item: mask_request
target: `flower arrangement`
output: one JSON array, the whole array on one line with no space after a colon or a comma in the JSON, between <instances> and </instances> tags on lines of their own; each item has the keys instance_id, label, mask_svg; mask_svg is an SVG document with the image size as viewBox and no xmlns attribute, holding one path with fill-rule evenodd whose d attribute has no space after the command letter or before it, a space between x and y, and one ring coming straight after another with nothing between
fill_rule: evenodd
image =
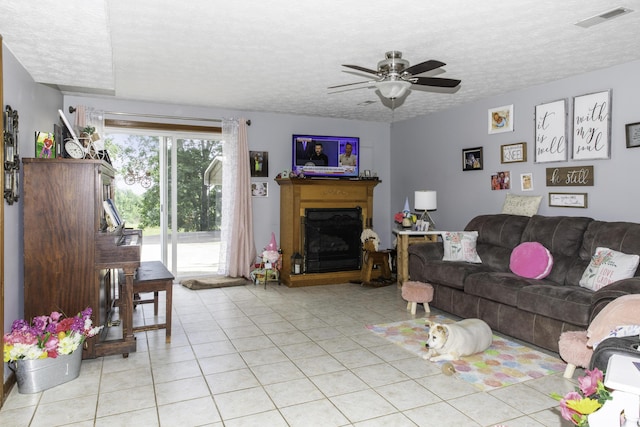
<instances>
[{"instance_id":1,"label":"flower arrangement","mask_svg":"<svg viewBox=\"0 0 640 427\"><path fill-rule=\"evenodd\" d=\"M560 401L561 414L564 419L571 421L575 425L582 427L588 426L588 415L593 413L600 409L604 403L612 398L610 392L604 387L603 380L603 372L596 368L592 370L585 370L586 375L582 377L578 378L579 386L575 391L567 393L564 397L556 393L552 393L551 397Z\"/></svg>"},{"instance_id":2,"label":"flower arrangement","mask_svg":"<svg viewBox=\"0 0 640 427\"><path fill-rule=\"evenodd\" d=\"M65 355L73 353L86 339L95 336L102 330L103 326L93 327L91 318L92 309L88 307L74 317L64 317L60 312L53 312L48 316L35 316L30 324L22 319L14 321L10 332L5 334L3 338L4 344L4 362L10 362L18 360L30 360L46 358L55 358L59 355Z\"/></svg>"}]
</instances>

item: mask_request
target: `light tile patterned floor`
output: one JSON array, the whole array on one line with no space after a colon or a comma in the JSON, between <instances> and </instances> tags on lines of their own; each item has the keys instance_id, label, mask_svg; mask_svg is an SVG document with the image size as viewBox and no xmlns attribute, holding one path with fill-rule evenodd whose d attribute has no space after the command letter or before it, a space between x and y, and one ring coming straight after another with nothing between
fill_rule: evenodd
<instances>
[{"instance_id":1,"label":"light tile patterned floor","mask_svg":"<svg viewBox=\"0 0 640 427\"><path fill-rule=\"evenodd\" d=\"M553 391L561 393L572 390L575 384L559 375L546 377L485 393L458 379L443 375L436 365L425 361L366 330L364 325L398 321L411 317L397 287L369 288L353 284L292 288L271 284L266 288L249 286L193 291L175 284L172 343L165 345L164 330L136 334L138 351L127 358L113 356L83 361L80 378L38 394L19 394L15 386L0 412L0 425L5 427L70 425L77 426L379 426L492 426L499 424L511 427L571 426L560 417L556 402L547 395ZM136 323L144 322L144 316L153 317L152 304L135 309ZM425 314L420 306L417 315Z\"/></svg>"}]
</instances>

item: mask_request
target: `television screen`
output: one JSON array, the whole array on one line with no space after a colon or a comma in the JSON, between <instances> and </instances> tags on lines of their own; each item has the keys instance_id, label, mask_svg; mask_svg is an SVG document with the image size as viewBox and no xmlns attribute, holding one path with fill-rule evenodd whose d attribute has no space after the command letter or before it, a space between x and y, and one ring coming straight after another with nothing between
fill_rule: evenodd
<instances>
[{"instance_id":1,"label":"television screen","mask_svg":"<svg viewBox=\"0 0 640 427\"><path fill-rule=\"evenodd\" d=\"M343 177L348 178L359 177L358 167L359 137L343 137L308 135L294 135L292 139L292 147L293 151L292 160L292 171L298 174L302 173L306 176L313 177Z\"/></svg>"}]
</instances>

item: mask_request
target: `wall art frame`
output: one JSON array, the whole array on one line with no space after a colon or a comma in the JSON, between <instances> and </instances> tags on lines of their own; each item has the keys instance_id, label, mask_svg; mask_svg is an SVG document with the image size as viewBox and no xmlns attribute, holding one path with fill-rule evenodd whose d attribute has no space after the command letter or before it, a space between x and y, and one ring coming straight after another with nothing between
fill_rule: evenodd
<instances>
[{"instance_id":1,"label":"wall art frame","mask_svg":"<svg viewBox=\"0 0 640 427\"><path fill-rule=\"evenodd\" d=\"M488 109L488 134L494 134L506 132L512 132L514 129L513 123L514 117L514 107L513 104Z\"/></svg>"},{"instance_id":2,"label":"wall art frame","mask_svg":"<svg viewBox=\"0 0 640 427\"><path fill-rule=\"evenodd\" d=\"M520 142L518 143L501 145L501 163L506 163L527 162L527 146L526 142Z\"/></svg>"},{"instance_id":3,"label":"wall art frame","mask_svg":"<svg viewBox=\"0 0 640 427\"><path fill-rule=\"evenodd\" d=\"M580 160L610 159L611 119L611 90L604 91L577 96L573 98L573 139L572 160Z\"/></svg>"},{"instance_id":4,"label":"wall art frame","mask_svg":"<svg viewBox=\"0 0 640 427\"><path fill-rule=\"evenodd\" d=\"M625 124L626 146L628 148L633 148L640 147L640 122L635 123Z\"/></svg>"},{"instance_id":5,"label":"wall art frame","mask_svg":"<svg viewBox=\"0 0 640 427\"><path fill-rule=\"evenodd\" d=\"M268 152L264 151L250 151L249 156L250 165L251 177L268 177L269 175Z\"/></svg>"},{"instance_id":6,"label":"wall art frame","mask_svg":"<svg viewBox=\"0 0 640 427\"><path fill-rule=\"evenodd\" d=\"M528 191L533 191L534 188L533 183L533 173L522 173L524 174L520 174L520 177L521 191L525 192Z\"/></svg>"},{"instance_id":7,"label":"wall art frame","mask_svg":"<svg viewBox=\"0 0 640 427\"><path fill-rule=\"evenodd\" d=\"M557 207L580 208L588 208L588 193L550 193L548 202L550 207Z\"/></svg>"},{"instance_id":8,"label":"wall art frame","mask_svg":"<svg viewBox=\"0 0 640 427\"><path fill-rule=\"evenodd\" d=\"M462 170L465 171L478 170L482 170L484 162L483 153L483 147L477 147L471 148L462 149Z\"/></svg>"},{"instance_id":9,"label":"wall art frame","mask_svg":"<svg viewBox=\"0 0 640 427\"><path fill-rule=\"evenodd\" d=\"M534 123L535 134L534 159L534 163L540 163L566 161L568 160L567 117L568 113L567 108L567 99L563 99L541 104L535 106Z\"/></svg>"},{"instance_id":10,"label":"wall art frame","mask_svg":"<svg viewBox=\"0 0 640 427\"><path fill-rule=\"evenodd\" d=\"M251 193L252 197L268 197L268 182L252 182L251 185Z\"/></svg>"}]
</instances>

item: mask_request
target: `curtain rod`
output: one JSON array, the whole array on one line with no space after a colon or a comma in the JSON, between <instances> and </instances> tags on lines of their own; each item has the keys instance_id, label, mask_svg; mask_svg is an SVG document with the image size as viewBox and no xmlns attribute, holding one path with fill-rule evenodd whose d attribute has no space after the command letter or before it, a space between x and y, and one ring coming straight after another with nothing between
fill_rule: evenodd
<instances>
[{"instance_id":1,"label":"curtain rod","mask_svg":"<svg viewBox=\"0 0 640 427\"><path fill-rule=\"evenodd\" d=\"M171 119L176 120L199 121L206 121L220 123L223 121L220 119L199 118L193 117L186 117L163 115L145 114L118 112L105 111L102 113L113 115L130 116L145 117L150 118ZM70 105L68 109L70 114L75 114L76 108ZM251 124L251 120L246 120L246 123L249 127Z\"/></svg>"}]
</instances>

